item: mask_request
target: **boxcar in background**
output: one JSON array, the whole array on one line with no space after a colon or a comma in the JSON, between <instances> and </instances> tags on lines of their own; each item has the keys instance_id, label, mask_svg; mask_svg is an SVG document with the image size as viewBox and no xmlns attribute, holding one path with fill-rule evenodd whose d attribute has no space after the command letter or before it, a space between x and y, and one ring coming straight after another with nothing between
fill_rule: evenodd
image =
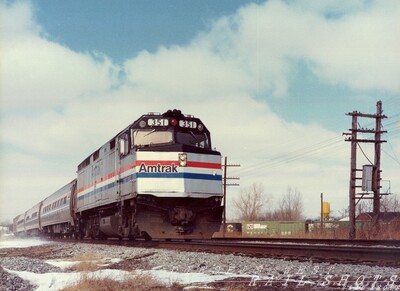
<instances>
[{"instance_id":1,"label":"boxcar in background","mask_svg":"<svg viewBox=\"0 0 400 291\"><path fill-rule=\"evenodd\" d=\"M300 234L305 234L305 221L260 221L256 222L242 222L242 236L267 236L271 235L278 236L282 236Z\"/></svg>"}]
</instances>

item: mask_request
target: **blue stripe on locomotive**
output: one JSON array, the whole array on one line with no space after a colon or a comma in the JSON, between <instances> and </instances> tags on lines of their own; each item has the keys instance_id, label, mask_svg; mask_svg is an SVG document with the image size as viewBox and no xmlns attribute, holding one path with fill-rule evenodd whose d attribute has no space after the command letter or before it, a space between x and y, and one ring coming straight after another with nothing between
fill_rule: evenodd
<instances>
[{"instance_id":1,"label":"blue stripe on locomotive","mask_svg":"<svg viewBox=\"0 0 400 291\"><path fill-rule=\"evenodd\" d=\"M194 173L137 173L130 175L119 180L121 184L129 182L137 178L177 178L196 179L205 180L222 181L222 176L220 175L196 174ZM118 182L112 182L104 186L98 188L83 195L78 197L78 200L86 199L101 192L106 191L110 189L115 187Z\"/></svg>"}]
</instances>

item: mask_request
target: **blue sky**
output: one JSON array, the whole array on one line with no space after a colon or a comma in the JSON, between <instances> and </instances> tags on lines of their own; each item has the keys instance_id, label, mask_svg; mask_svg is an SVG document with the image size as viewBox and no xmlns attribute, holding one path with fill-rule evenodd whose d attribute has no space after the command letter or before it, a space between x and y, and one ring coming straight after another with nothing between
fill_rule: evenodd
<instances>
[{"instance_id":1,"label":"blue sky","mask_svg":"<svg viewBox=\"0 0 400 291\"><path fill-rule=\"evenodd\" d=\"M257 1L222 0L218 1L207 0L203 1L161 1L121 1L117 3L110 1L84 1L78 5L67 1L33 1L37 13L36 18L46 29L50 37L56 41L64 43L72 49L80 51L98 50L106 54L116 62L120 63L129 58L136 56L140 51L145 50L155 52L159 46L186 45L198 33L209 29L212 22L222 16L234 13L240 6Z\"/></svg>"},{"instance_id":2,"label":"blue sky","mask_svg":"<svg viewBox=\"0 0 400 291\"><path fill-rule=\"evenodd\" d=\"M186 46L197 34L210 31L214 22L224 16L234 15L237 10L252 4L261 4L266 1L238 1L232 0L206 1L121 1L117 4L109 1L85 1L77 5L67 1L45 1L32 1L37 22L44 27L48 38L79 52L97 51L105 54L117 64L121 64L129 58L133 58L143 50L152 53L156 53L160 46ZM339 118L342 126L346 125L346 121L341 114L358 108L351 108L347 101L348 97L358 93L345 86L333 85L317 78L307 67L307 63L297 61L292 64L293 68L290 77L288 98L273 98L270 102L273 111L283 116L286 120L308 122L319 122L333 130L337 127ZM360 92L366 100L376 101L375 92ZM341 18L345 13L325 12L325 18ZM330 108L335 108L336 115L328 116L324 109L328 103ZM391 93L379 92L379 98L386 97ZM269 97L263 92L258 98L262 100Z\"/></svg>"},{"instance_id":3,"label":"blue sky","mask_svg":"<svg viewBox=\"0 0 400 291\"><path fill-rule=\"evenodd\" d=\"M204 120L213 135L214 146L233 161L243 165L231 173L241 177L241 188L230 190L231 200L243 189L254 183L263 183L266 194L267 205L276 205L288 187L297 188L304 196L306 217L318 217L319 192L324 192L336 214L348 205L349 146L341 135L350 128L351 120L345 113L355 110L366 113L375 113L377 100L382 100L385 114L389 117L383 124L388 131L382 162L384 179L391 181L391 191L398 193L400 185L400 81L400 3L396 1L178 1L52 1L48 0L4 1L0 2L0 48L2 52L0 66L0 182L0 220L14 216L50 194L74 178L77 164L112 136L145 112L179 108ZM372 126L371 120L360 120L361 126ZM364 151L371 157L373 149L365 144ZM13 193L16 204L6 199L8 193ZM366 162L360 152L359 165Z\"/></svg>"}]
</instances>

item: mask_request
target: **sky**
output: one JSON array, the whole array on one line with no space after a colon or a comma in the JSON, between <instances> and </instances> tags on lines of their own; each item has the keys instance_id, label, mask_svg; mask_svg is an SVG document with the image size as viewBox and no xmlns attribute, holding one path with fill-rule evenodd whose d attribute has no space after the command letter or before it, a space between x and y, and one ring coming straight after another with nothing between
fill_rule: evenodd
<instances>
[{"instance_id":1,"label":"sky","mask_svg":"<svg viewBox=\"0 0 400 291\"><path fill-rule=\"evenodd\" d=\"M303 196L305 217L319 217L320 192L330 202L332 213L337 215L348 206L348 190L350 170L350 145L341 134L350 130L351 118L345 114L354 111L375 114L377 101L382 100L384 113L383 128L389 132L381 137L389 142L382 145L382 192L400 193L400 1L238 1L232 0L172 1L69 1L51 0L12 1L0 0L0 221L12 218L28 209L76 177L76 165L145 112L162 112L176 108L201 118L211 132L213 145L228 161L242 166L228 169L228 176L240 176L240 187L228 187L228 217L235 217L232 200L256 182L263 186L267 203L265 210L275 207L288 188L297 189ZM364 154L358 150L358 167L373 161L373 146L361 143ZM359 118L360 127L374 128L373 119ZM372 138L365 133L361 138Z\"/></svg>"}]
</instances>

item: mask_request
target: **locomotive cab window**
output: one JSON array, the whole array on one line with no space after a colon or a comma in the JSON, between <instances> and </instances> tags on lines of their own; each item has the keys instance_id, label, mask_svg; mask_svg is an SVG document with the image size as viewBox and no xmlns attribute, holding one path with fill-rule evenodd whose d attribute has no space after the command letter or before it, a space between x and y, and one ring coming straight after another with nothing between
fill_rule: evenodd
<instances>
[{"instance_id":1,"label":"locomotive cab window","mask_svg":"<svg viewBox=\"0 0 400 291\"><path fill-rule=\"evenodd\" d=\"M153 129L148 129L150 130L133 130L132 133L132 145L137 147L153 145L166 144L172 143L173 141L173 133L170 131L161 131Z\"/></svg>"},{"instance_id":2,"label":"locomotive cab window","mask_svg":"<svg viewBox=\"0 0 400 291\"><path fill-rule=\"evenodd\" d=\"M175 142L179 143L194 146L201 148L208 149L210 149L210 145L208 137L205 133L200 133L202 134L190 132L177 132L177 141Z\"/></svg>"}]
</instances>

